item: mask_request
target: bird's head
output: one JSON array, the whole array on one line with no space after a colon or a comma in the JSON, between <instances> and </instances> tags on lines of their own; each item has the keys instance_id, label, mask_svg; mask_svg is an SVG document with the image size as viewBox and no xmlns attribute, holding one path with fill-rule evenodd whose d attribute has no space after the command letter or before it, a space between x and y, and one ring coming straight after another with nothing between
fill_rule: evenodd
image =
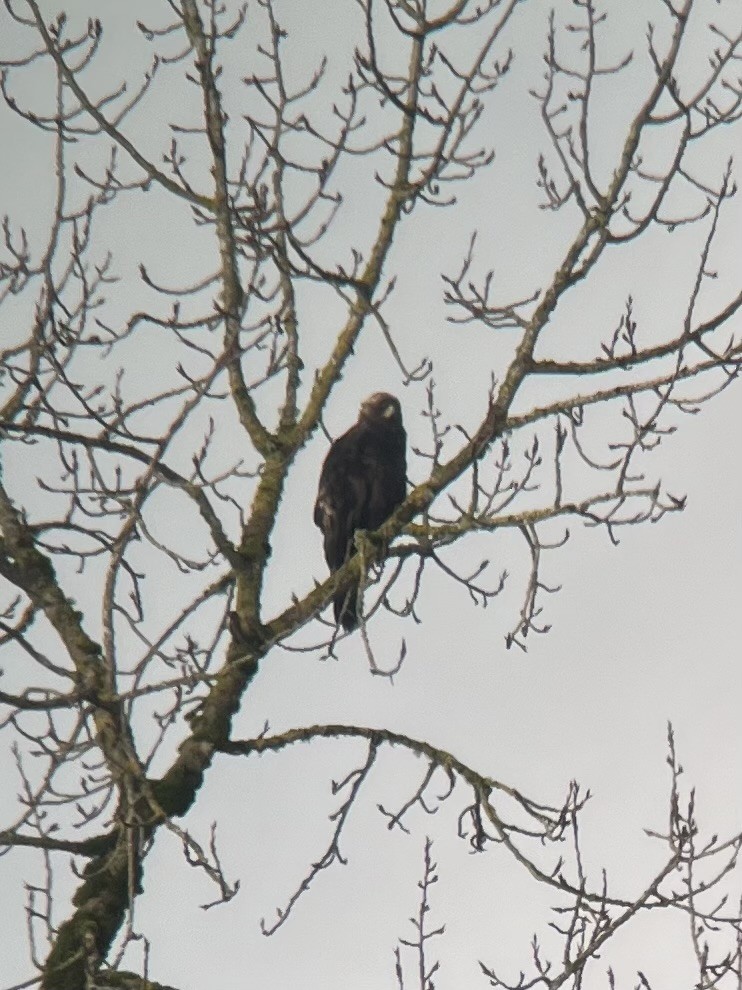
<instances>
[{"instance_id":1,"label":"bird's head","mask_svg":"<svg viewBox=\"0 0 742 990\"><path fill-rule=\"evenodd\" d=\"M368 420L387 422L401 422L401 408L398 399L394 396L385 392L378 392L368 397L362 404L360 410L360 418Z\"/></svg>"}]
</instances>

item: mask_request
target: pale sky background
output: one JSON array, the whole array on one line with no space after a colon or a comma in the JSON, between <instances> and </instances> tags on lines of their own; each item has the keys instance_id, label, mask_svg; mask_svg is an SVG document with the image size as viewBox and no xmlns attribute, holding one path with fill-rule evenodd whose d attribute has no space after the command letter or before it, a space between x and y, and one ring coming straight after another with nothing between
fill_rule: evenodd
<instances>
[{"instance_id":1,"label":"pale sky background","mask_svg":"<svg viewBox=\"0 0 742 990\"><path fill-rule=\"evenodd\" d=\"M448 749L475 768L545 802L559 802L573 777L594 794L582 819L585 867L595 887L605 867L617 893L638 894L664 856L642 830L666 827L669 774L665 761L667 721L672 720L687 785L696 785L699 827L724 835L742 831L742 668L739 644L742 538L739 388L730 388L696 415L672 418L679 428L644 465L673 495L688 494L687 509L653 524L623 529L615 548L604 533L571 522L568 545L545 556L543 579L562 590L542 601L549 635L530 638L528 654L505 648L504 636L516 621L528 562L513 535L469 538L448 559L464 565L491 558L491 584L504 567L512 574L506 591L485 609L473 608L463 588L430 579L418 607L419 627L381 613L369 627L379 661L392 665L404 636L409 654L393 684L371 675L358 635L337 645L338 661L276 650L263 663L234 726L234 737L326 722L388 727ZM341 846L350 863L324 872L275 936L260 935L259 919L271 920L331 838L327 816L340 802L329 787L364 759L363 746L327 740L273 756L217 759L185 826L206 846L211 822L217 819L221 864L242 890L229 904L203 912L215 891L184 862L176 838L162 834L145 864L145 894L137 901L135 927L151 940L150 976L184 990L213 985L224 990L395 986L392 952L399 938L412 938L425 835L432 836L440 880L433 889L431 924L447 926L430 951L441 962L437 990L488 985L479 972L480 959L514 982L529 960L534 931L550 946L553 894L527 878L499 847L475 857L455 833L463 799L454 795L435 816L409 815L410 835L389 831L375 804L395 809L410 795L423 770L408 754L385 750L350 823ZM426 355L433 360L438 402L447 420L472 428L483 414L490 371L502 374L513 337L447 324L440 275L456 271L474 228L480 235L479 276L493 267L504 298L527 297L553 270L565 246L563 221L535 208L536 157L547 144L529 88L539 87L548 4L526 0L495 54L514 48L515 64L488 102L480 139L496 148L496 162L478 182L456 188L460 203L449 211L420 210L396 240L386 269L401 279L386 315L409 367ZM701 227L653 235L595 271L590 283L559 307L549 339L552 352L586 356L617 322L629 291L646 340L668 336L684 310L701 237ZM114 325L138 307L136 264L140 256L158 279L186 285L204 270L204 235L191 232L186 208L154 194L130 199L104 222L100 251L110 243L122 281L111 290L104 318ZM327 441L319 434L297 460L281 509L265 600L270 615L325 574L319 533L311 523L312 502ZM604 970L613 965L619 989L633 987L640 967L656 990L690 989L688 937L680 922L652 917L629 926L594 969L590 990L608 985ZM42 139L0 107L0 214L10 213L40 238L50 200L51 159ZM354 421L359 401L379 388L399 395L412 448L427 444L424 385L405 387L386 348L370 336L361 343L328 410L326 426L336 436ZM279 3L299 74L325 50L339 79L353 43L356 7L346 0L323 4ZM138 17L165 23L166 4L64 3L71 20L99 15L105 24L104 57L90 75L91 85L133 77L146 49L133 26ZM0 891L6 943L0 952L0 989L30 977L20 882L39 882L38 863L19 849L0 859ZM661 16L662 3L609 1L608 61L632 47L643 66L645 20ZM742 213L736 201L725 215L712 260L721 273L707 304L739 291ZM163 149L169 139L163 123L188 116L188 102L170 86L136 120L144 146ZM600 146L608 164L616 132L639 97L640 67L605 100ZM146 387L153 369L169 360L168 344L153 337L145 354L131 344L131 387ZM303 328L315 359L329 348L334 314L322 298ZM5 469L11 492L27 490L40 470L29 450L10 449ZM358 185L358 213L340 221L334 233L341 245L351 242L376 192ZM223 81L228 104L238 110L247 58L240 48ZM7 732L0 736L2 791L12 798L18 788ZM719 135L708 177L717 180L735 143L731 133ZM26 50L1 11L0 48L5 59ZM47 78L29 72L17 92L28 101L45 100ZM698 6L738 30L742 7L708 2ZM90 382L110 380L125 351L110 365L90 361ZM225 422L217 440L228 460L241 437ZM545 380L520 401L542 403L551 394ZM409 480L421 481L427 464L410 454ZM0 340L22 314L0 310ZM14 689L11 654L0 660L8 690ZM413 954L407 949L407 987L415 987ZM60 893L55 920L64 921L68 908ZM159 601L167 608L170 591L165 575ZM556 0L560 22L571 4ZM74 590L83 607L91 590ZM134 949L128 968L142 967ZM319 639L314 625L302 641ZM739 875L729 888L739 898Z\"/></svg>"}]
</instances>

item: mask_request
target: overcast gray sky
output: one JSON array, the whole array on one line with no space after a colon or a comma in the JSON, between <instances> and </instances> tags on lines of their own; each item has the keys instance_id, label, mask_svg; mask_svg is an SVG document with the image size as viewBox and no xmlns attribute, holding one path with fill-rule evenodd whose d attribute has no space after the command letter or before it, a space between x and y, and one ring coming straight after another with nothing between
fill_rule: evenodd
<instances>
[{"instance_id":1,"label":"overcast gray sky","mask_svg":"<svg viewBox=\"0 0 742 990\"><path fill-rule=\"evenodd\" d=\"M672 720L687 783L696 785L699 825L723 834L742 831L742 669L739 640L742 540L739 388L730 388L695 416L674 416L678 429L646 463L648 476L688 502L684 512L620 532L620 546L612 546L605 532L571 523L568 545L545 556L543 578L562 589L543 601L549 634L530 638L527 653L504 647L522 601L527 562L516 539L473 537L452 557L462 563L491 558L493 580L506 567L512 576L505 592L485 609L473 607L464 588L431 579L418 605L419 627L380 614L370 628L379 661L393 665L403 636L408 656L395 681L372 676L358 635L340 642L337 661L277 650L264 662L235 725L235 737L330 721L388 727L446 748L481 771L545 801L559 802L573 778L594 793L583 820L585 869L597 887L604 866L618 888L636 895L662 857L642 829L664 829L667 813L666 725ZM389 830L375 806L399 807L420 775L418 763L402 753L386 751L343 840L348 864L322 873L284 927L270 939L260 934L259 920L272 920L329 839L327 816L339 803L329 786L355 766L362 749L352 742L326 741L275 756L218 759L186 824L205 845L211 821L218 820L222 864L242 890L229 904L203 912L214 893L201 875L185 867L176 837L161 836L145 867L145 893L137 903L135 925L152 940L151 977L182 988L367 988L394 985L393 950L398 938L413 936L407 919L416 912L425 834L432 835L440 879L433 891L432 922L446 925L446 935L431 946L442 962L437 988L486 986L476 961L496 965L516 983L535 930L547 940L552 894L524 876L501 849L474 857L455 832L462 801L449 800L434 817L412 813L410 834ZM440 275L455 271L476 228L480 241L480 276L491 267L505 297L526 297L552 272L564 247L565 223L537 209L536 158L547 142L530 89L540 85L548 4L525 2L496 53L513 46L515 66L488 101L481 134L497 155L484 180L459 188L456 208L420 213L395 242L388 268L401 277L386 315L406 362L432 358L439 404L448 420L473 429L484 411L489 373L501 374L514 338L447 324ZM583 355L616 324L630 292L646 340L667 337L687 306L689 279L698 258L699 231L657 232L604 267L558 311L550 340L554 352ZM112 289L105 317L113 323L131 313L139 257L158 278L185 285L203 270L202 234L190 231L185 211L162 212L132 197L130 210L113 214L106 229L124 280ZM311 523L312 502L327 440L319 434L297 460L281 510L265 604L276 611L325 575L319 533ZM52 162L36 132L0 106L0 213L21 217L32 238L42 236L51 196ZM328 411L326 426L336 436L354 421L359 401L379 388L399 395L412 448L427 443L424 385L406 387L383 342L363 340ZM680 924L651 919L637 922L606 956L621 988L633 986L638 965L660 990L689 986L687 937ZM338 78L346 71L356 25L356 5L338 1L321 5L279 3L299 76L325 51ZM71 19L93 14L104 19L104 57L90 75L93 86L104 72L115 84L139 64L144 49L133 24L167 4L64 3ZM20 880L37 882L22 851L0 859L0 887L7 942L0 956L0 988L29 976ZM632 48L644 66L646 18L661 17L662 3L603 3L614 24L606 39L608 62ZM603 114L596 119L608 167L620 131L646 77L638 66L622 85L606 77ZM739 288L742 212L735 201L720 228L712 260L722 274L715 292L733 295ZM173 86L137 118L141 140L162 148L164 122L190 111ZM304 328L314 358L327 349L333 311L319 309ZM144 387L169 351L132 352L131 384ZM239 77L248 71L237 54L223 82L229 106L239 108ZM12 796L19 789L6 735L1 735L3 791ZM19 486L30 485L39 467L16 452L8 455ZM740 29L740 7L707 2L698 7ZM46 100L48 78L30 71L24 98ZM735 140L722 133L710 175L718 179ZM361 225L375 193L360 190L356 216ZM91 383L110 379L115 369L90 362ZM354 215L340 221L336 237L353 243ZM409 480L421 481L428 463L410 455ZM11 308L0 311L0 341L13 332ZM219 440L227 459L238 434L225 426ZM545 380L542 393L523 392L523 407L551 397ZM11 58L22 42L9 32L0 49ZM572 4L554 3L561 21ZM60 895L58 922L67 915Z\"/></svg>"}]
</instances>

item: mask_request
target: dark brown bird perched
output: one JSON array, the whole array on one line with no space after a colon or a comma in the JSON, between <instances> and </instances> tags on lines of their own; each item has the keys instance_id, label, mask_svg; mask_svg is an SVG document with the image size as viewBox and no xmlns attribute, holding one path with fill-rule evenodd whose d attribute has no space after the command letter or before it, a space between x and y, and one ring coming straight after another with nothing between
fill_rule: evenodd
<instances>
[{"instance_id":1,"label":"dark brown bird perched","mask_svg":"<svg viewBox=\"0 0 742 990\"><path fill-rule=\"evenodd\" d=\"M403 427L400 403L393 395L381 392L372 395L362 403L357 423L333 443L323 464L314 511L314 521L323 533L325 558L332 574L336 571L355 553L354 536L357 530L373 531L381 526L404 500L406 493L406 434ZM347 631L352 631L358 624L358 583L338 593L333 601L335 620Z\"/></svg>"}]
</instances>

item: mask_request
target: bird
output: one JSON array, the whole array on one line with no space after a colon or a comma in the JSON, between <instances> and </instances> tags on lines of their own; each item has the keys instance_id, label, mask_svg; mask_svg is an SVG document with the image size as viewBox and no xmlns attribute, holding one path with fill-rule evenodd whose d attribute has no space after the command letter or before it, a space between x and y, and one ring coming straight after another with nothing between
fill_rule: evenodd
<instances>
[{"instance_id":1,"label":"bird","mask_svg":"<svg viewBox=\"0 0 742 990\"><path fill-rule=\"evenodd\" d=\"M399 400L389 393L379 392L371 395L361 404L357 422L345 433L333 442L322 466L314 512L314 521L323 534L325 559L332 574L357 552L353 538L358 530L373 531L380 527L404 500L406 495L406 437ZM348 633L358 626L359 586L357 582L350 587L337 593L333 601L335 620Z\"/></svg>"}]
</instances>

